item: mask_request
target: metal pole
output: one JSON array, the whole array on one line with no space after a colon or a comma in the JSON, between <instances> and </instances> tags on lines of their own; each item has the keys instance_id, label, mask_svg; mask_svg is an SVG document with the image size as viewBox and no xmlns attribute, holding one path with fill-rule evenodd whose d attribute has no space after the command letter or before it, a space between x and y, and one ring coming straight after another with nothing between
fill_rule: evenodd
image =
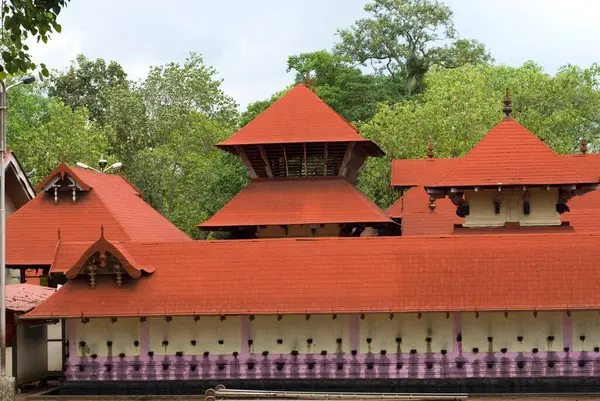
<instances>
[{"instance_id":1,"label":"metal pole","mask_svg":"<svg viewBox=\"0 0 600 401\"><path fill-rule=\"evenodd\" d=\"M6 146L6 126L7 108L6 85L4 81L0 81L2 92L0 96L0 190L0 282L0 376L6 376L6 304L5 300L6 280L5 245L6 245L5 232L6 219L5 200L5 168Z\"/></svg>"}]
</instances>

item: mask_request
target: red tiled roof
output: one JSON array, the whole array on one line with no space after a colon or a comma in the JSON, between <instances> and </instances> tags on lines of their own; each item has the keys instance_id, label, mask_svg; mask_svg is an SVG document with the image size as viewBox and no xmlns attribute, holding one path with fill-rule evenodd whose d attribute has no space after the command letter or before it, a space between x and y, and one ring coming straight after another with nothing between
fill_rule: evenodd
<instances>
[{"instance_id":1,"label":"red tiled roof","mask_svg":"<svg viewBox=\"0 0 600 401\"><path fill-rule=\"evenodd\" d=\"M104 227L106 238L116 241L182 241L191 239L140 198L137 191L122 176L103 174L92 171L71 167L71 171L80 180L90 186L90 192L78 193L76 203L71 202L71 192L59 194L59 202L55 205L52 194L41 193L7 219L7 265L49 265L53 262L58 240L58 228L63 241L95 241L100 235L100 226Z\"/></svg>"},{"instance_id":2,"label":"red tiled roof","mask_svg":"<svg viewBox=\"0 0 600 401\"><path fill-rule=\"evenodd\" d=\"M292 178L253 180L228 203L210 219L198 226L203 229L217 229L221 227L270 225L289 225L312 224L341 223L394 223L371 200L343 177L311 177L307 178Z\"/></svg>"},{"instance_id":3,"label":"red tiled roof","mask_svg":"<svg viewBox=\"0 0 600 401\"><path fill-rule=\"evenodd\" d=\"M357 130L342 117L303 85L297 85L253 120L228 139L218 144L219 147L226 148L238 145L290 143L339 142L359 142L366 149L369 154L376 156L383 155L381 149L374 143L360 136Z\"/></svg>"},{"instance_id":4,"label":"red tiled roof","mask_svg":"<svg viewBox=\"0 0 600 401\"><path fill-rule=\"evenodd\" d=\"M466 239L462 236L434 237L394 237L200 241L166 244L123 244L132 256L142 263L152 264L156 269L152 276L124 280L123 287L117 289L112 278L98 277L95 290L83 276L70 281L44 303L28 314L29 318L69 317L228 314L325 313L506 310L600 309L600 278L597 251L599 236L555 233L522 235L476 235Z\"/></svg>"},{"instance_id":5,"label":"red tiled roof","mask_svg":"<svg viewBox=\"0 0 600 401\"><path fill-rule=\"evenodd\" d=\"M58 176L62 179L67 175L71 176L84 191L89 191L92 187L81 178L77 172L77 170L83 171L87 171L85 170L72 168L67 165L63 162L61 162L41 183L36 186L36 191L42 190L48 183Z\"/></svg>"},{"instance_id":6,"label":"red tiled roof","mask_svg":"<svg viewBox=\"0 0 600 401\"><path fill-rule=\"evenodd\" d=\"M111 242L106 239L102 233L100 239L87 248L74 264L69 264L70 268L66 271L65 276L69 279L74 279L85 267L85 265L94 254L99 252L102 258L107 252L113 255L119 262L121 266L131 278L139 278L143 272L152 273L155 269L150 265L141 265L119 242ZM61 257L59 260L55 259L52 267L56 267L55 273L64 262ZM61 255L60 243L57 252L57 256ZM72 255L72 253L67 252L68 255Z\"/></svg>"},{"instance_id":7,"label":"red tiled roof","mask_svg":"<svg viewBox=\"0 0 600 401\"><path fill-rule=\"evenodd\" d=\"M430 187L460 187L510 185L548 185L571 184L589 184L598 182L598 175L582 174L566 162L534 135L513 119L504 119L498 124L464 157L449 172L445 177Z\"/></svg>"},{"instance_id":8,"label":"red tiled roof","mask_svg":"<svg viewBox=\"0 0 600 401\"><path fill-rule=\"evenodd\" d=\"M460 159L456 158L433 158L429 159L396 159L392 160L391 187L409 187L426 185L430 185L434 184L446 175L450 169L452 169Z\"/></svg>"},{"instance_id":9,"label":"red tiled roof","mask_svg":"<svg viewBox=\"0 0 600 401\"><path fill-rule=\"evenodd\" d=\"M27 312L33 309L44 301L57 291L53 288L43 287L39 285L25 284L12 284L6 286L6 309L19 312Z\"/></svg>"},{"instance_id":10,"label":"red tiled roof","mask_svg":"<svg viewBox=\"0 0 600 401\"><path fill-rule=\"evenodd\" d=\"M445 198L436 200L436 208L433 212L429 210L429 196L422 186L411 188L387 210L387 214L391 217L396 218L402 218L402 236L411 236L444 235L452 234L454 230L454 224L460 224L464 221L456 215L456 208L449 199Z\"/></svg>"},{"instance_id":11,"label":"red tiled roof","mask_svg":"<svg viewBox=\"0 0 600 401\"><path fill-rule=\"evenodd\" d=\"M600 154L596 153L597 154L572 154L560 155L564 160L577 170L582 173L594 176L600 175Z\"/></svg>"}]
</instances>

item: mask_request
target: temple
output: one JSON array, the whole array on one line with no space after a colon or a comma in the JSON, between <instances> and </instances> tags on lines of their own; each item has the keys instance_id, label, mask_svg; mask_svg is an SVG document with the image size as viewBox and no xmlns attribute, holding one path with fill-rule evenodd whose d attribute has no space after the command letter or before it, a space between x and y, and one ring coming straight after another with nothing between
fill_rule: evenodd
<instances>
[{"instance_id":1,"label":"temple","mask_svg":"<svg viewBox=\"0 0 600 401\"><path fill-rule=\"evenodd\" d=\"M39 195L8 219L8 263L17 267L44 266L53 282L65 283L56 293L22 318L31 321L65 319L65 380L61 385L62 394L198 392L219 383L248 388L303 388L499 392L522 391L590 391L598 380L600 361L600 292L599 261L596 250L600 232L600 155L588 153L584 142L581 154L558 155L511 117L510 98L505 99L504 117L464 158L435 159L433 143L420 160L392 160L392 186L401 194L396 204L384 212L355 187L365 158L384 155L380 148L366 138L301 84L218 147L241 157L251 182L221 210L198 227L202 230L227 232L229 240L191 241L142 201L137 190L120 177L60 165L41 185ZM25 230L22 222L36 219L36 230Z\"/></svg>"},{"instance_id":2,"label":"temple","mask_svg":"<svg viewBox=\"0 0 600 401\"><path fill-rule=\"evenodd\" d=\"M198 226L201 230L214 231L226 231L238 238L266 238L326 236L360 236L367 227L393 230L397 225L369 199L354 186L366 157L381 157L384 153L376 144L360 136L357 130L303 85L297 85L278 101L231 137L216 145L222 149L238 155L247 169L251 183L212 217Z\"/></svg>"}]
</instances>

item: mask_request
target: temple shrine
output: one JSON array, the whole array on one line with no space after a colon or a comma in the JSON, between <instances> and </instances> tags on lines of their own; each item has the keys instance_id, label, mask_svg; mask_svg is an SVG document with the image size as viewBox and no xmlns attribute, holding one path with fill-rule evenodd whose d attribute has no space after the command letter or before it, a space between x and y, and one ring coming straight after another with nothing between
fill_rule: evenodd
<instances>
[{"instance_id":1,"label":"temple shrine","mask_svg":"<svg viewBox=\"0 0 600 401\"><path fill-rule=\"evenodd\" d=\"M600 377L600 262L596 249L600 236L600 154L589 154L583 141L581 154L558 155L512 117L508 93L498 124L463 158L435 159L433 143L419 160L392 160L392 185L401 196L387 212L380 209L355 186L366 157L383 157L383 152L304 86L300 84L218 147L241 158L251 182L215 215L198 225L200 230L228 232L231 239L192 241L143 202L138 191L122 177L59 165L38 188L38 195L8 219L7 263L15 269L42 268L53 283L65 283L57 292L22 318L34 322L63 318L65 325L63 394L199 392L220 383L239 388L337 389L395 391L498 392L591 391Z\"/></svg>"}]
</instances>

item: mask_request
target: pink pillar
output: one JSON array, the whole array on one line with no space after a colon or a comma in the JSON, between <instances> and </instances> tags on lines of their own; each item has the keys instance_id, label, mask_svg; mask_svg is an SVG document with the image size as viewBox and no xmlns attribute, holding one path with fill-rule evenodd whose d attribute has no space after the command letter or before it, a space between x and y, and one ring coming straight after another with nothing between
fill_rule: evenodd
<instances>
[{"instance_id":1,"label":"pink pillar","mask_svg":"<svg viewBox=\"0 0 600 401\"><path fill-rule=\"evenodd\" d=\"M140 345L140 360L148 360L148 353L150 350L150 329L148 320L143 320L145 321L140 321L140 337L139 341Z\"/></svg>"}]
</instances>

